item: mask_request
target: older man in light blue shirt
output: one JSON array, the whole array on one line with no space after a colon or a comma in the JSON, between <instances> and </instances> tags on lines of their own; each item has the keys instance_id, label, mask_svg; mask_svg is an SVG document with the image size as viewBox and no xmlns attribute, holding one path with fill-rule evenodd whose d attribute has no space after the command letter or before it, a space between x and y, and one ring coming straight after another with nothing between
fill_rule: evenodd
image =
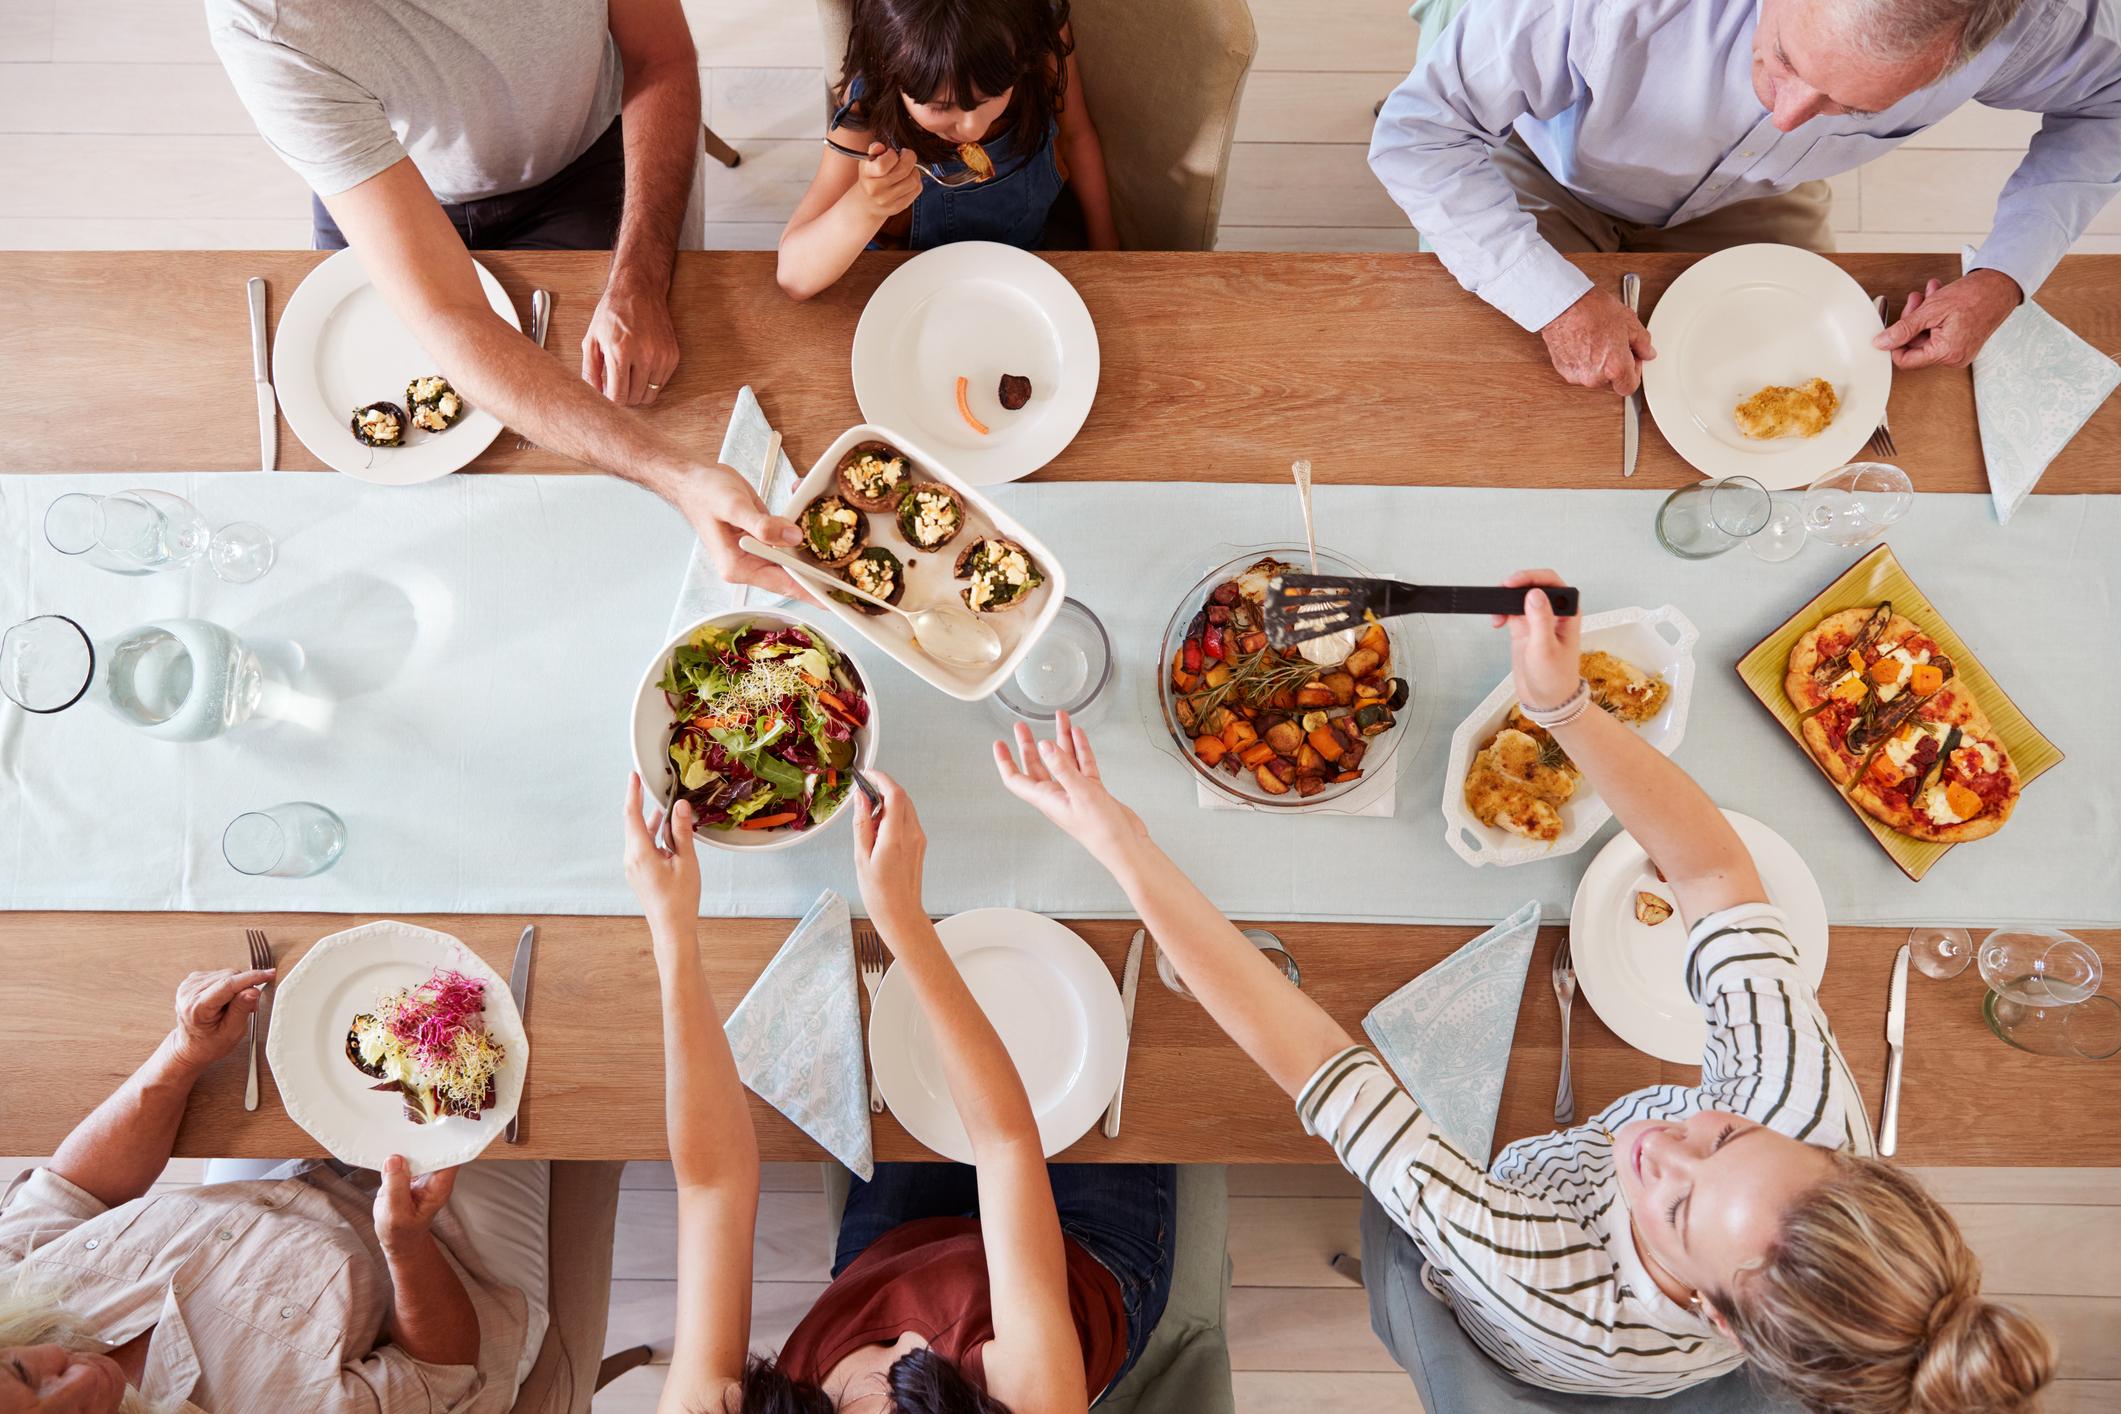
<instances>
[{"instance_id":1,"label":"older man in light blue shirt","mask_svg":"<svg viewBox=\"0 0 2121 1414\"><path fill-rule=\"evenodd\" d=\"M1563 258L1560 249L1707 248L1776 235L1734 233L1747 222L1706 219L1746 202L1765 216L1805 185L1862 165L1970 102L2047 114L2022 163L2004 186L1991 233L1966 277L1911 294L1900 319L1878 337L1901 368L1965 364L2024 296L2036 289L2121 183L2121 0L1475 0L1426 42L1418 66L1384 104L1369 153L1372 168L1459 281L1517 322L1544 335L1556 368L1571 383L1631 393L1654 349L1636 317ZM1600 234L1560 218L1556 206L1587 208ZM1675 238L1631 243L1630 231ZM1708 239L1687 244L1689 225Z\"/></svg>"}]
</instances>

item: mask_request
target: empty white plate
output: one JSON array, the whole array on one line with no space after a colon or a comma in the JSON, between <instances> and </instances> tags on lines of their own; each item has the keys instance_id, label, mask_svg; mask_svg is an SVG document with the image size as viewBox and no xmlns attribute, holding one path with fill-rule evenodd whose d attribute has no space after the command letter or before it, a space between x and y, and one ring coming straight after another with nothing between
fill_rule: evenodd
<instances>
[{"instance_id":1,"label":"empty white plate","mask_svg":"<svg viewBox=\"0 0 2121 1414\"><path fill-rule=\"evenodd\" d=\"M1096 330L1080 295L1049 263L1028 252L993 242L959 242L931 249L906 262L876 289L858 323L850 364L856 397L865 421L898 428L945 461L959 478L978 486L1027 477L1058 455L1081 429L1094 400L1101 366ZM1028 404L1013 413L999 403L999 380L1004 373L1027 377L1033 386ZM956 406L956 380L968 379L968 407L988 431L984 436L967 423Z\"/></svg>"},{"instance_id":2,"label":"empty white plate","mask_svg":"<svg viewBox=\"0 0 2121 1414\"><path fill-rule=\"evenodd\" d=\"M1053 919L1015 908L987 908L960 913L936 924L944 945L1011 1056L1038 1122L1044 1153L1050 1156L1068 1147L1098 1122L1111 1099L1126 1062L1128 1035L1118 991L1105 964L1083 939ZM949 1160L972 1163L971 1145L950 1094L932 1032L901 967L888 969L873 1004L868 1043L873 1071L889 1109L917 1140Z\"/></svg>"},{"instance_id":3,"label":"empty white plate","mask_svg":"<svg viewBox=\"0 0 2121 1414\"><path fill-rule=\"evenodd\" d=\"M404 446L372 448L355 439L350 426L354 409L383 400L404 406L408 382L440 371L369 279L354 250L345 248L313 269L288 300L274 336L272 358L274 387L281 411L304 446L333 469L374 484L403 485L433 480L463 468L487 448L503 429L499 418L473 405L454 426L438 434L409 427ZM515 309L494 275L473 261L489 304L512 328L521 328Z\"/></svg>"},{"instance_id":4,"label":"empty white plate","mask_svg":"<svg viewBox=\"0 0 2121 1414\"><path fill-rule=\"evenodd\" d=\"M1700 1009L1687 992L1683 973L1689 934L1676 909L1668 920L1651 928L1633 914L1636 891L1649 891L1673 903L1671 888L1657 880L1644 849L1624 831L1595 856L1576 889L1569 919L1571 952L1584 998L1609 1029L1634 1048L1679 1065L1701 1063L1708 1030ZM1825 907L1817 882L1794 848L1775 831L1747 815L1724 810L1752 856L1770 901L1785 911L1801 974L1815 989L1823 975L1829 939Z\"/></svg>"},{"instance_id":5,"label":"empty white plate","mask_svg":"<svg viewBox=\"0 0 2121 1414\"><path fill-rule=\"evenodd\" d=\"M1658 429L1685 460L1710 477L1749 475L1771 489L1797 488L1850 461L1868 441L1886 407L1892 376L1891 355L1870 345L1883 326L1870 299L1855 279L1823 256L1787 245L1749 244L1713 253L1682 272L1659 299L1647 324L1658 356L1643 366L1644 392ZM1737 404L1767 385L1798 386L1817 376L1834 385L1840 404L1832 423L1815 437L1754 440L1741 435L1733 415Z\"/></svg>"},{"instance_id":6,"label":"empty white plate","mask_svg":"<svg viewBox=\"0 0 2121 1414\"><path fill-rule=\"evenodd\" d=\"M321 938L271 990L266 1028L268 1064L286 1113L340 1162L379 1171L389 1154L403 1155L414 1175L471 1161L505 1130L519 1105L529 1058L527 1032L505 981L480 957L448 934L396 921L378 921ZM374 1090L375 1080L354 1066L345 1053L352 1018L372 1009L386 992L423 983L439 965L483 981L484 1020L505 1054L496 1081L496 1103L475 1120L449 1116L419 1125L405 1119L399 1094Z\"/></svg>"}]
</instances>

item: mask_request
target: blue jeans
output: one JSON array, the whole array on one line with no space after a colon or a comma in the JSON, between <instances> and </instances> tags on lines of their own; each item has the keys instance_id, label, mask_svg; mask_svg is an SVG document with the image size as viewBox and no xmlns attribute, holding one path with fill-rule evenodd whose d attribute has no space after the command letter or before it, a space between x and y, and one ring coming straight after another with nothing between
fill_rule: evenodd
<instances>
[{"instance_id":1,"label":"blue jeans","mask_svg":"<svg viewBox=\"0 0 2121 1414\"><path fill-rule=\"evenodd\" d=\"M1128 1330L1126 1359L1112 1383L1116 1385L1136 1363L1161 1317L1170 1294L1175 1256L1176 1169L1172 1165L1048 1164L1048 1172L1062 1230L1112 1274L1120 1289ZM872 1181L853 1180L840 1224L832 1273L835 1278L878 1237L906 1222L937 1217L979 1217L975 1169L967 1165L940 1163L879 1163Z\"/></svg>"}]
</instances>

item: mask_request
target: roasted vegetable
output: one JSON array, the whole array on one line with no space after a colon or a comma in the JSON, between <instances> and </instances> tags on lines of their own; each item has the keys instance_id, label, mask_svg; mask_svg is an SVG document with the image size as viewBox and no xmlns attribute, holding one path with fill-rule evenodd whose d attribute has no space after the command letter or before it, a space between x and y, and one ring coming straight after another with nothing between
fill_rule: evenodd
<instances>
[{"instance_id":1,"label":"roasted vegetable","mask_svg":"<svg viewBox=\"0 0 2121 1414\"><path fill-rule=\"evenodd\" d=\"M1365 736L1374 736L1388 729L1393 723L1392 715L1386 707L1379 705L1371 705L1359 709L1355 714L1355 720L1358 730Z\"/></svg>"}]
</instances>

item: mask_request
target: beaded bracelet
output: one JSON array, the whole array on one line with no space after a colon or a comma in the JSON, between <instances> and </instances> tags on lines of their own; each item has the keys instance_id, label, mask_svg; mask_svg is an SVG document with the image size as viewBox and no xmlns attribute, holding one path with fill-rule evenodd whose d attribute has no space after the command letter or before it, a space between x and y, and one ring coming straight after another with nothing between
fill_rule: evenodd
<instances>
[{"instance_id":1,"label":"beaded bracelet","mask_svg":"<svg viewBox=\"0 0 2121 1414\"><path fill-rule=\"evenodd\" d=\"M1580 678L1576 689L1567 699L1553 708L1539 709L1520 702L1522 713L1529 721L1549 731L1568 725L1584 714L1590 708L1591 700L1588 683Z\"/></svg>"}]
</instances>

